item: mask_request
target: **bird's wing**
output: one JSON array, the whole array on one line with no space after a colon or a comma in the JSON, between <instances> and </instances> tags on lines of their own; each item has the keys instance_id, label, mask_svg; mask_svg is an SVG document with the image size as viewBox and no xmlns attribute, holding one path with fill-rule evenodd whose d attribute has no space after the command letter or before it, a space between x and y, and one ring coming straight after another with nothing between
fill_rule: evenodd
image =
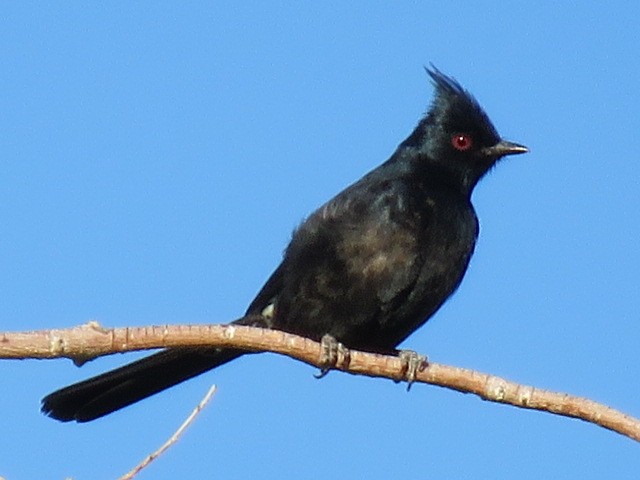
<instances>
[{"instance_id":1,"label":"bird's wing","mask_svg":"<svg viewBox=\"0 0 640 480\"><path fill-rule=\"evenodd\" d=\"M295 233L281 264L249 308L256 312L268 298L277 297L275 327L317 339L327 332L352 347L358 347L358 339L371 339L381 327L379 323L384 322L412 291L423 265L421 239L424 220L422 214L416 214L416 208L402 181L391 179L377 180L365 177L366 181L359 182L346 190L312 214Z\"/></svg>"},{"instance_id":2,"label":"bird's wing","mask_svg":"<svg viewBox=\"0 0 640 480\"><path fill-rule=\"evenodd\" d=\"M265 317L269 317L269 311L282 288L283 278L283 266L282 262L269 278L251 303L247 309L245 315L264 315ZM270 318L267 318L267 325L269 322Z\"/></svg>"}]
</instances>

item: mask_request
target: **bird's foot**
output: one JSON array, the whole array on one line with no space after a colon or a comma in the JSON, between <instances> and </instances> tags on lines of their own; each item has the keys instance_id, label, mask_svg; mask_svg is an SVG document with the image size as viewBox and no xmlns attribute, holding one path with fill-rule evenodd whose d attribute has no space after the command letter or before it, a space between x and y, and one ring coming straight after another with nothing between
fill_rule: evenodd
<instances>
[{"instance_id":1,"label":"bird's foot","mask_svg":"<svg viewBox=\"0 0 640 480\"><path fill-rule=\"evenodd\" d=\"M343 344L339 342L332 336L326 333L322 338L320 343L321 343L322 352L319 361L321 368L320 373L313 376L318 379L322 378L328 374L330 370L334 368L339 364L344 368L348 367L350 359L350 352Z\"/></svg>"},{"instance_id":2,"label":"bird's foot","mask_svg":"<svg viewBox=\"0 0 640 480\"><path fill-rule=\"evenodd\" d=\"M398 381L406 380L407 384L407 391L409 391L416 378L417 373L423 371L428 365L428 360L426 356L418 354L417 352L410 350L401 350L397 353L402 365L402 376Z\"/></svg>"}]
</instances>

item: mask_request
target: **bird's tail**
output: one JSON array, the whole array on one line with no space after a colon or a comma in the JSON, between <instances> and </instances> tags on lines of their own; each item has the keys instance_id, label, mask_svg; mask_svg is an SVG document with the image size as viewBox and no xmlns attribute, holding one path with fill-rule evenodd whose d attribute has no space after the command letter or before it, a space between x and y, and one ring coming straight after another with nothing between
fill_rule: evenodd
<instances>
[{"instance_id":1,"label":"bird's tail","mask_svg":"<svg viewBox=\"0 0 640 480\"><path fill-rule=\"evenodd\" d=\"M124 366L66 387L51 393L42 400L42 412L55 419L65 422L71 421L88 422L118 410L226 363L248 352L242 350L208 347L174 348L164 350ZM268 328L263 316L249 314L233 322L232 324Z\"/></svg>"},{"instance_id":2,"label":"bird's tail","mask_svg":"<svg viewBox=\"0 0 640 480\"><path fill-rule=\"evenodd\" d=\"M66 387L51 393L42 400L42 412L53 418L65 422L71 421L88 422L113 412L232 360L247 352L239 350L214 348L204 349L187 348L181 349L167 349L124 366Z\"/></svg>"}]
</instances>

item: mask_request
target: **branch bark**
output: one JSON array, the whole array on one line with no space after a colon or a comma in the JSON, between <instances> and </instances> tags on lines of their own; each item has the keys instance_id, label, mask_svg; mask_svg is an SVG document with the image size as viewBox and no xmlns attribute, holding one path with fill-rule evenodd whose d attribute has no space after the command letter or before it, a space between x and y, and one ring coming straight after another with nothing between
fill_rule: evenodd
<instances>
[{"instance_id":1,"label":"branch bark","mask_svg":"<svg viewBox=\"0 0 640 480\"><path fill-rule=\"evenodd\" d=\"M0 359L49 359L66 357L79 364L103 355L158 348L206 346L231 347L256 352L268 351L285 355L317 367L322 367L322 349L320 344L309 339L279 331L232 325L174 325L118 328L103 328L95 321L74 328L25 332L0 332ZM515 383L499 377L471 370L429 362L428 367L417 372L415 381L452 389L464 393L472 393L485 400L580 419L640 441L640 420L589 399ZM402 380L405 375L403 364L397 357L350 351L347 360L341 355L335 368L353 374Z\"/></svg>"}]
</instances>

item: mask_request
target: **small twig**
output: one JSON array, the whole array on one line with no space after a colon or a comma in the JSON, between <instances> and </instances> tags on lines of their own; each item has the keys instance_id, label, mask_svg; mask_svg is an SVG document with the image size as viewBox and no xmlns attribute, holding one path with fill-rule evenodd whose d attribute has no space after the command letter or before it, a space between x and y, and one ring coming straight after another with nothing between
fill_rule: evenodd
<instances>
[{"instance_id":1,"label":"small twig","mask_svg":"<svg viewBox=\"0 0 640 480\"><path fill-rule=\"evenodd\" d=\"M197 416L209 402L216 391L216 386L213 384L206 394L196 407L170 438L160 447L154 452L149 455L144 459L129 472L117 480L129 480L131 479L174 444L176 443L179 438L190 424L194 421Z\"/></svg>"}]
</instances>

